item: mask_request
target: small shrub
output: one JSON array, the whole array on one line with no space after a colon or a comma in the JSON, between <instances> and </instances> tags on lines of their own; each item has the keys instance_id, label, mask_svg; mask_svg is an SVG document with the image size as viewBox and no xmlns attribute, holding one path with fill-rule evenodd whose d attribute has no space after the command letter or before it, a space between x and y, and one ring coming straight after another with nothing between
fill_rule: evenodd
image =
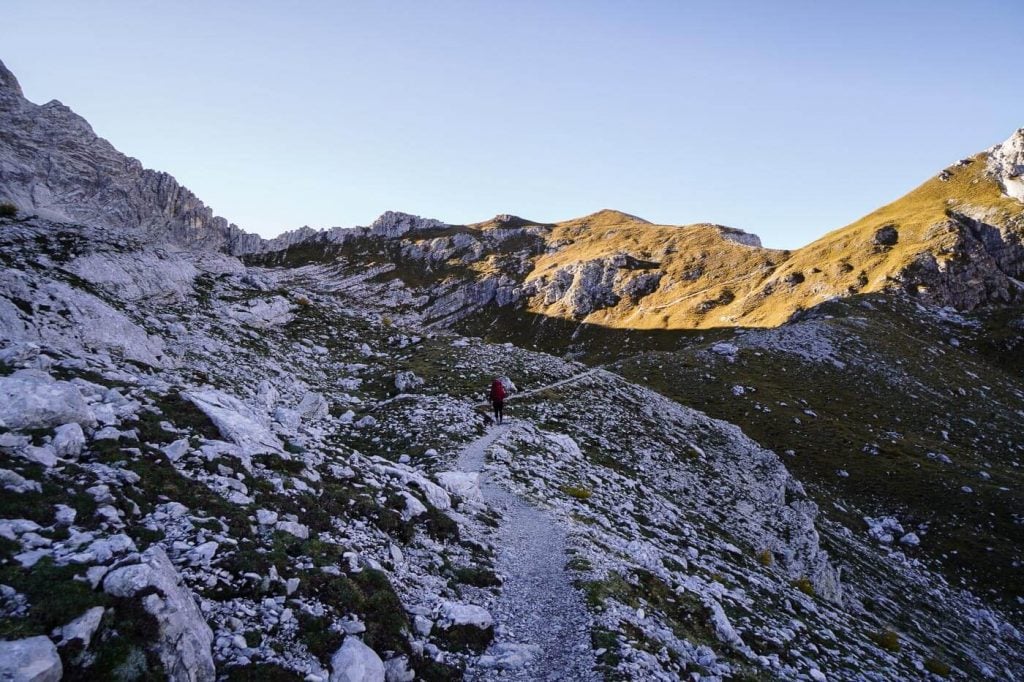
<instances>
[{"instance_id":1,"label":"small shrub","mask_svg":"<svg viewBox=\"0 0 1024 682\"><path fill-rule=\"evenodd\" d=\"M940 660L933 658L929 658L924 661L924 666L927 671L942 677L948 677L951 673L951 666Z\"/></svg>"},{"instance_id":2,"label":"small shrub","mask_svg":"<svg viewBox=\"0 0 1024 682\"><path fill-rule=\"evenodd\" d=\"M0 218L13 218L17 217L18 211L17 207L13 204L8 202L3 202L5 203L0 203Z\"/></svg>"},{"instance_id":3,"label":"small shrub","mask_svg":"<svg viewBox=\"0 0 1024 682\"><path fill-rule=\"evenodd\" d=\"M900 651L901 647L898 635L893 630L886 630L870 634L869 637L873 642L881 648L894 653Z\"/></svg>"},{"instance_id":4,"label":"small shrub","mask_svg":"<svg viewBox=\"0 0 1024 682\"><path fill-rule=\"evenodd\" d=\"M561 489L564 493L576 499L584 500L588 499L592 496L592 492L585 488L573 486L563 486Z\"/></svg>"},{"instance_id":5,"label":"small shrub","mask_svg":"<svg viewBox=\"0 0 1024 682\"><path fill-rule=\"evenodd\" d=\"M486 568L466 567L455 568L453 572L454 577L457 582L470 585L481 588L501 586L501 581L497 575L492 571Z\"/></svg>"},{"instance_id":6,"label":"small shrub","mask_svg":"<svg viewBox=\"0 0 1024 682\"><path fill-rule=\"evenodd\" d=\"M804 576L791 582L791 585L808 596L813 596L815 593L814 587L810 580Z\"/></svg>"},{"instance_id":7,"label":"small shrub","mask_svg":"<svg viewBox=\"0 0 1024 682\"><path fill-rule=\"evenodd\" d=\"M312 305L311 300L307 297L303 295L298 295L295 299L295 303L300 306L304 307L308 307Z\"/></svg>"},{"instance_id":8,"label":"small shrub","mask_svg":"<svg viewBox=\"0 0 1024 682\"><path fill-rule=\"evenodd\" d=\"M774 562L774 558L772 553L770 549L763 549L758 555L758 561L761 565L766 567L771 566Z\"/></svg>"}]
</instances>

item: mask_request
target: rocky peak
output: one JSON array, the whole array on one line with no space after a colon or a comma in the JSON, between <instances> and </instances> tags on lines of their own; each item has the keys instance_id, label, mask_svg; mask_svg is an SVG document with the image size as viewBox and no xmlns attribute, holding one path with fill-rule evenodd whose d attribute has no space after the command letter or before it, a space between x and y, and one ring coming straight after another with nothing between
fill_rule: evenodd
<instances>
[{"instance_id":1,"label":"rocky peak","mask_svg":"<svg viewBox=\"0 0 1024 682\"><path fill-rule=\"evenodd\" d=\"M373 222L370 227L370 233L374 236L381 236L389 238L399 237L411 231L426 229L434 229L447 227L447 224L437 220L422 218L418 216L400 212L386 211Z\"/></svg>"},{"instance_id":2,"label":"rocky peak","mask_svg":"<svg viewBox=\"0 0 1024 682\"><path fill-rule=\"evenodd\" d=\"M0 59L0 95L11 95L23 97L23 92L17 79L14 75L4 64Z\"/></svg>"},{"instance_id":3,"label":"rocky peak","mask_svg":"<svg viewBox=\"0 0 1024 682\"><path fill-rule=\"evenodd\" d=\"M993 147L988 150L988 170L998 181L1006 195L1024 202L1024 128L1020 128L1004 142Z\"/></svg>"},{"instance_id":4,"label":"rocky peak","mask_svg":"<svg viewBox=\"0 0 1024 682\"><path fill-rule=\"evenodd\" d=\"M26 100L15 76L0 62L0 127L4 134L0 142L0 201L12 202L23 212L62 222L73 222L140 233L155 241L234 253L257 249L262 240L219 217L190 191L168 174L147 169L138 160L123 154L95 133L87 121L61 102L54 100L41 106Z\"/></svg>"}]
</instances>

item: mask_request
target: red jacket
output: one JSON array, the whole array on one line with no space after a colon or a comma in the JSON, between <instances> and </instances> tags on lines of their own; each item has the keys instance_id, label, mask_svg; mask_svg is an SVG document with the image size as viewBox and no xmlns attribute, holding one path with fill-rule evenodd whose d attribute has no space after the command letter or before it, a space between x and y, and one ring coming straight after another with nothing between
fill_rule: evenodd
<instances>
[{"instance_id":1,"label":"red jacket","mask_svg":"<svg viewBox=\"0 0 1024 682\"><path fill-rule=\"evenodd\" d=\"M504 386L500 380L496 379L492 383L490 389L490 400L493 402L503 401L506 397L506 392Z\"/></svg>"}]
</instances>

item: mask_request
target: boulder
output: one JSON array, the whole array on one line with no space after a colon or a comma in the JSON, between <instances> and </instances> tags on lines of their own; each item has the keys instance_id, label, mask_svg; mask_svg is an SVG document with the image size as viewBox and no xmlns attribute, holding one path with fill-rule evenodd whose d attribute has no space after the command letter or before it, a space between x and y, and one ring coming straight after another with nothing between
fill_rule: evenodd
<instances>
[{"instance_id":1,"label":"boulder","mask_svg":"<svg viewBox=\"0 0 1024 682\"><path fill-rule=\"evenodd\" d=\"M471 650L479 653L486 649L494 637L494 625L492 616L487 610L479 606L455 602L446 602L440 606L436 623L441 633L442 638L453 648L457 650Z\"/></svg>"},{"instance_id":2,"label":"boulder","mask_svg":"<svg viewBox=\"0 0 1024 682\"><path fill-rule=\"evenodd\" d=\"M77 618L61 628L61 647L77 639L81 644L82 649L88 649L92 638L99 627L104 613L104 607L97 606L89 609Z\"/></svg>"},{"instance_id":3,"label":"boulder","mask_svg":"<svg viewBox=\"0 0 1024 682\"><path fill-rule=\"evenodd\" d=\"M892 246L898 243L899 235L897 228L892 225L886 225L876 230L871 243L880 246Z\"/></svg>"},{"instance_id":4,"label":"boulder","mask_svg":"<svg viewBox=\"0 0 1024 682\"><path fill-rule=\"evenodd\" d=\"M248 455L282 451L284 445L262 422L259 416L253 410L236 398L214 389L199 390L182 392L181 397L192 403L208 416L224 437L239 446Z\"/></svg>"},{"instance_id":5,"label":"boulder","mask_svg":"<svg viewBox=\"0 0 1024 682\"><path fill-rule=\"evenodd\" d=\"M305 394L295 411L304 418L309 419L319 419L326 418L329 414L329 403L321 393L310 392Z\"/></svg>"},{"instance_id":6,"label":"boulder","mask_svg":"<svg viewBox=\"0 0 1024 682\"><path fill-rule=\"evenodd\" d=\"M77 423L73 422L59 426L55 429L55 434L51 446L58 456L67 459L73 459L78 457L85 445L85 436L81 426Z\"/></svg>"},{"instance_id":7,"label":"boulder","mask_svg":"<svg viewBox=\"0 0 1024 682\"><path fill-rule=\"evenodd\" d=\"M40 356L40 348L37 344L30 342L15 342L0 350L0 364L15 367L21 367L30 366Z\"/></svg>"},{"instance_id":8,"label":"boulder","mask_svg":"<svg viewBox=\"0 0 1024 682\"><path fill-rule=\"evenodd\" d=\"M275 524L275 528L280 531L288 533L300 539L304 540L309 538L309 528L306 526L300 523L292 521L279 521Z\"/></svg>"},{"instance_id":9,"label":"boulder","mask_svg":"<svg viewBox=\"0 0 1024 682\"><path fill-rule=\"evenodd\" d=\"M213 634L196 604L192 594L183 584L182 579L161 547L153 545L142 554L140 563L119 567L109 572L103 581L103 590L113 596L127 598L143 593L142 604L147 613L154 617L159 627L159 634L154 646L170 680L177 682L201 682L215 680L215 669L211 651Z\"/></svg>"},{"instance_id":10,"label":"boulder","mask_svg":"<svg viewBox=\"0 0 1024 682\"><path fill-rule=\"evenodd\" d=\"M385 671L383 662L373 650L356 637L348 635L343 644L331 658L331 673L328 682L385 682Z\"/></svg>"},{"instance_id":11,"label":"boulder","mask_svg":"<svg viewBox=\"0 0 1024 682\"><path fill-rule=\"evenodd\" d=\"M408 657L403 655L388 659L384 664L385 670L385 678L386 682L413 682L416 676L415 671L410 668Z\"/></svg>"},{"instance_id":12,"label":"boulder","mask_svg":"<svg viewBox=\"0 0 1024 682\"><path fill-rule=\"evenodd\" d=\"M93 426L96 422L95 417L79 390L71 383L55 380L46 373L38 370L20 370L9 376L0 378L0 419L9 429L21 429L51 428L72 422L85 426Z\"/></svg>"},{"instance_id":13,"label":"boulder","mask_svg":"<svg viewBox=\"0 0 1024 682\"><path fill-rule=\"evenodd\" d=\"M469 501L482 501L482 495L479 486L479 472L448 471L437 473L437 479L441 486L447 491Z\"/></svg>"},{"instance_id":14,"label":"boulder","mask_svg":"<svg viewBox=\"0 0 1024 682\"><path fill-rule=\"evenodd\" d=\"M397 390L404 393L415 389L424 384L424 380L411 371L403 371L397 373L395 377L394 384Z\"/></svg>"},{"instance_id":15,"label":"boulder","mask_svg":"<svg viewBox=\"0 0 1024 682\"><path fill-rule=\"evenodd\" d=\"M188 452L190 448L189 440L186 438L181 438L163 447L162 450L171 462L176 462Z\"/></svg>"},{"instance_id":16,"label":"boulder","mask_svg":"<svg viewBox=\"0 0 1024 682\"><path fill-rule=\"evenodd\" d=\"M7 682L57 682L62 678L63 672L62 664L56 648L52 641L45 635L18 640L0 640L0 680Z\"/></svg>"}]
</instances>

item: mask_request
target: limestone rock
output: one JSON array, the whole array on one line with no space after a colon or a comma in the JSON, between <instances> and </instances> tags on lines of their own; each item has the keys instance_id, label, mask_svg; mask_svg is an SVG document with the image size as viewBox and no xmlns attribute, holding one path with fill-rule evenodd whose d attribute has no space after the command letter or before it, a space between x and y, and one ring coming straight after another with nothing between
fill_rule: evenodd
<instances>
[{"instance_id":1,"label":"limestone rock","mask_svg":"<svg viewBox=\"0 0 1024 682\"><path fill-rule=\"evenodd\" d=\"M385 682L385 671L383 662L373 650L356 637L351 635L346 637L343 644L331 658L331 667L330 682Z\"/></svg>"},{"instance_id":2,"label":"limestone rock","mask_svg":"<svg viewBox=\"0 0 1024 682\"><path fill-rule=\"evenodd\" d=\"M213 388L182 392L181 397L191 402L208 416L224 437L238 445L248 454L283 451L283 444L262 422L261 418L253 410L236 398Z\"/></svg>"},{"instance_id":3,"label":"limestone rock","mask_svg":"<svg viewBox=\"0 0 1024 682\"><path fill-rule=\"evenodd\" d=\"M1002 187L1005 194L1020 201L1024 202L1024 127L1016 131L1010 138L988 150L988 171L995 177Z\"/></svg>"},{"instance_id":4,"label":"limestone rock","mask_svg":"<svg viewBox=\"0 0 1024 682\"><path fill-rule=\"evenodd\" d=\"M403 371L397 373L395 377L394 384L397 390L403 393L416 389L424 383L423 379L419 377L414 373L410 371Z\"/></svg>"},{"instance_id":5,"label":"limestone rock","mask_svg":"<svg viewBox=\"0 0 1024 682\"><path fill-rule=\"evenodd\" d=\"M476 501L482 501L482 496L479 485L479 473L475 472L451 471L437 473L436 477L443 488L452 494L457 495L465 500Z\"/></svg>"},{"instance_id":6,"label":"limestone rock","mask_svg":"<svg viewBox=\"0 0 1024 682\"><path fill-rule=\"evenodd\" d=\"M182 579L161 547L153 545L142 554L141 563L124 566L112 570L103 581L103 590L112 596L129 598L143 592L142 603L146 611L155 618L159 626L159 637L154 647L171 680L183 682L204 682L216 678L211 649L213 634L198 608L192 594L182 583Z\"/></svg>"},{"instance_id":7,"label":"limestone rock","mask_svg":"<svg viewBox=\"0 0 1024 682\"><path fill-rule=\"evenodd\" d=\"M20 370L9 376L0 378L0 420L12 429L50 428L72 422L90 427L95 424L95 416L79 391L74 385L63 381L57 381L44 372L36 370Z\"/></svg>"},{"instance_id":8,"label":"limestone rock","mask_svg":"<svg viewBox=\"0 0 1024 682\"><path fill-rule=\"evenodd\" d=\"M0 185L0 201L12 202L24 212L63 222L77 222L138 232L162 241L238 253L254 249L262 240L217 217L191 192L177 183L170 175L144 168L140 162L119 152L108 142L98 136L84 119L56 100L39 106L25 99L12 74L0 63L0 110L0 127L5 133L5 143L0 150L0 166L3 170L3 181Z\"/></svg>"},{"instance_id":9,"label":"limestone rock","mask_svg":"<svg viewBox=\"0 0 1024 682\"><path fill-rule=\"evenodd\" d=\"M87 649L93 636L100 625L104 612L104 608L98 606L89 609L80 616L61 628L62 646L76 640L80 642L83 649Z\"/></svg>"},{"instance_id":10,"label":"limestone rock","mask_svg":"<svg viewBox=\"0 0 1024 682\"><path fill-rule=\"evenodd\" d=\"M55 645L47 636L37 636L19 640L0 640L0 680L7 682L57 682L63 677L63 667ZM0 70L0 79L4 75Z\"/></svg>"},{"instance_id":11,"label":"limestone rock","mask_svg":"<svg viewBox=\"0 0 1024 682\"><path fill-rule=\"evenodd\" d=\"M51 443L51 446L57 455L64 458L69 459L77 458L80 454L85 444L85 436L80 425L73 422L55 428L55 435Z\"/></svg>"}]
</instances>

